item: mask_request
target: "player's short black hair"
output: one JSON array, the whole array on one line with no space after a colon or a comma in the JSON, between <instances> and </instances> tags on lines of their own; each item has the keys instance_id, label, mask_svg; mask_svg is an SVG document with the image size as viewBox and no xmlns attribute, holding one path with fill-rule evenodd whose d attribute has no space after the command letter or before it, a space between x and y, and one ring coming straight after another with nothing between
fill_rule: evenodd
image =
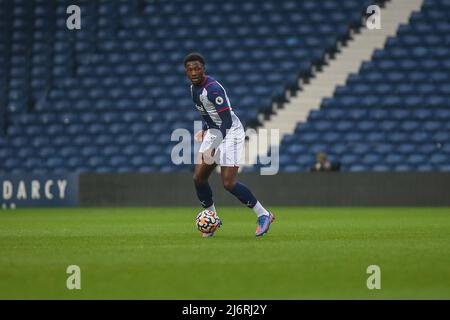
<instances>
[{"instance_id":1,"label":"player's short black hair","mask_svg":"<svg viewBox=\"0 0 450 320\"><path fill-rule=\"evenodd\" d=\"M197 53L194 52L187 55L184 59L184 65L185 67L187 63L193 61L197 61L204 65L206 64L205 61L204 57L201 54Z\"/></svg>"}]
</instances>

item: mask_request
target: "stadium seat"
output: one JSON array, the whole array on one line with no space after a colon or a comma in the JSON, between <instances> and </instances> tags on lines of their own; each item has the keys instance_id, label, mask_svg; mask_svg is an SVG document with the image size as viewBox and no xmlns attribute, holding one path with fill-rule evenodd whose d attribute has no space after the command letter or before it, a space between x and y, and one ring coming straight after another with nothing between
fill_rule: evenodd
<instances>
[{"instance_id":1,"label":"stadium seat","mask_svg":"<svg viewBox=\"0 0 450 320\"><path fill-rule=\"evenodd\" d=\"M0 8L3 26L12 37L0 37L0 75L8 74L8 85L0 86L0 103L6 106L8 122L6 143L0 149L0 171L46 172L53 169L59 173L68 169L74 172L173 172L181 169L169 162L167 154L171 147L170 134L174 128L192 128L192 121L200 119L189 96L189 85L181 62L186 53L193 50L203 52L209 62L208 70L220 80L228 90L235 110L245 125L258 125L262 116L271 114L274 101L286 101L286 90L298 88L298 76L310 76L313 65L323 62L325 53L336 49L338 40L348 37L350 27L361 24L361 15L371 2L367 0L330 0L324 1L258 0L214 2L206 3L199 8L196 0L149 2L139 11L135 0L125 3L102 1L83 6L86 22L92 28L83 28L68 41L65 20L66 8L63 2L34 1L12 0ZM283 138L281 148L285 153L280 158L281 171L307 171L314 161L316 151L326 151L348 171L448 171L450 134L450 65L448 43L448 0L426 1L420 11L413 14L408 24L400 26L396 35L388 39L383 49L377 49L369 61L363 63L358 73L349 75L345 85L337 87L332 97L324 99L308 117L307 122L297 126L293 135ZM204 24L203 14L210 16L209 24L216 30ZM29 46L29 58L21 54ZM13 14L6 15L5 8L9 8ZM47 18L48 11L57 14Z\"/></svg>"},{"instance_id":2,"label":"stadium seat","mask_svg":"<svg viewBox=\"0 0 450 320\"><path fill-rule=\"evenodd\" d=\"M336 87L332 97L323 99L318 110L311 111L306 122L296 126L295 134L282 141L281 150L287 150L290 156L301 155L312 155L326 143L332 144L326 151L340 162L344 171L448 171L449 156L450 102L448 98L450 91L450 82L448 57L449 49L444 45L448 32L448 20L444 12L449 9L446 0L427 1L420 11L413 14L409 24L399 26L397 37L389 37L384 48L375 50L371 60L363 63L358 73L349 75L345 85ZM286 161L281 168L290 172L296 168Z\"/></svg>"}]
</instances>

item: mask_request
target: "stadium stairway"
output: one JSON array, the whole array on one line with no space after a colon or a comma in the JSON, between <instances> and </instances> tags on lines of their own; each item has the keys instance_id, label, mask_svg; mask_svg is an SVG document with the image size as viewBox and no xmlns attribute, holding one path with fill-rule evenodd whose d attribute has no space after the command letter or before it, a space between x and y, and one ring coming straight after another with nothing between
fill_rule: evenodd
<instances>
[{"instance_id":1,"label":"stadium stairway","mask_svg":"<svg viewBox=\"0 0 450 320\"><path fill-rule=\"evenodd\" d=\"M246 164L243 168L254 165L260 159L268 154L269 148L276 151L284 135L292 134L299 122L305 122L311 110L318 109L323 98L331 97L337 86L344 85L348 77L352 73L358 72L363 62L369 60L376 49L383 47L388 37L395 35L398 28L401 24L407 23L412 13L421 9L424 0L389 0L381 8L381 29L375 29L371 30L365 27L365 21L361 21L363 25L359 30L352 31L352 38L345 43L340 43L338 52L332 57L328 57L328 63L319 70L314 70L313 76L305 84L301 79L299 84L300 90L290 97L288 102L271 117L262 124L258 129L247 132L248 138L242 162ZM279 130L279 135L270 136L271 130Z\"/></svg>"},{"instance_id":2,"label":"stadium stairway","mask_svg":"<svg viewBox=\"0 0 450 320\"><path fill-rule=\"evenodd\" d=\"M203 2L199 0L181 1L110 1L76 0L82 11L82 28L76 31L66 29L67 1L29 0L0 1L0 28L9 32L0 32L0 106L6 106L5 134L0 136L0 173L129 172L168 172L192 170L192 165L175 165L171 160L171 153L176 142L170 140L174 129L185 128L191 130L199 116L192 104L188 84L181 61L188 52L199 50L208 60L208 73L221 80L230 93L231 101L236 101L236 113L246 127L259 126L259 119L272 115L274 102L284 103L286 89L297 90L299 77L309 76L313 65L321 64L327 52L334 52L339 39L347 39L350 28L358 25L365 9L374 0L245 0Z\"/></svg>"}]
</instances>

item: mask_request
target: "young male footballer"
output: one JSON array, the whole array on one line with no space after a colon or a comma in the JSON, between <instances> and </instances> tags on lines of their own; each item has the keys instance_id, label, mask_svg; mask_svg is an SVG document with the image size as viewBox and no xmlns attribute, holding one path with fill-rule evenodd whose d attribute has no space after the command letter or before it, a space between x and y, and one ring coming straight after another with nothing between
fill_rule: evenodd
<instances>
[{"instance_id":1,"label":"young male footballer","mask_svg":"<svg viewBox=\"0 0 450 320\"><path fill-rule=\"evenodd\" d=\"M236 197L246 206L253 209L257 216L256 237L261 236L268 231L270 225L274 219L274 215L266 210L245 185L237 181L237 175L242 152L244 147L245 131L239 119L234 113L228 96L223 86L212 77L205 74L205 59L199 53L191 53L184 58L185 73L191 82L191 94L195 105L203 119L203 130L196 133L196 139L201 142L198 158L195 165L194 180L197 195L203 208L216 212L212 195L212 191L208 182L209 177L219 163L221 170L221 175L224 188ZM203 233L204 238L212 236L215 232Z\"/></svg>"}]
</instances>

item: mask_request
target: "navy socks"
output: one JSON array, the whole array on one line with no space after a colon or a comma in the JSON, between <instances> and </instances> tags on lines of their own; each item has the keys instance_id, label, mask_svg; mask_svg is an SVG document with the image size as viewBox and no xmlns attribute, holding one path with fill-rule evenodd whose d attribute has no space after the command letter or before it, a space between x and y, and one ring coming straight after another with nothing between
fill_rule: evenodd
<instances>
[{"instance_id":1,"label":"navy socks","mask_svg":"<svg viewBox=\"0 0 450 320\"><path fill-rule=\"evenodd\" d=\"M213 205L212 192L212 191L208 182L199 185L195 184L196 192L197 192L197 196L201 203L204 208L207 208Z\"/></svg>"},{"instance_id":2,"label":"navy socks","mask_svg":"<svg viewBox=\"0 0 450 320\"><path fill-rule=\"evenodd\" d=\"M233 189L228 191L235 196L245 205L250 208L252 208L256 205L257 201L257 200L250 190L243 184L239 182L237 182Z\"/></svg>"}]
</instances>

